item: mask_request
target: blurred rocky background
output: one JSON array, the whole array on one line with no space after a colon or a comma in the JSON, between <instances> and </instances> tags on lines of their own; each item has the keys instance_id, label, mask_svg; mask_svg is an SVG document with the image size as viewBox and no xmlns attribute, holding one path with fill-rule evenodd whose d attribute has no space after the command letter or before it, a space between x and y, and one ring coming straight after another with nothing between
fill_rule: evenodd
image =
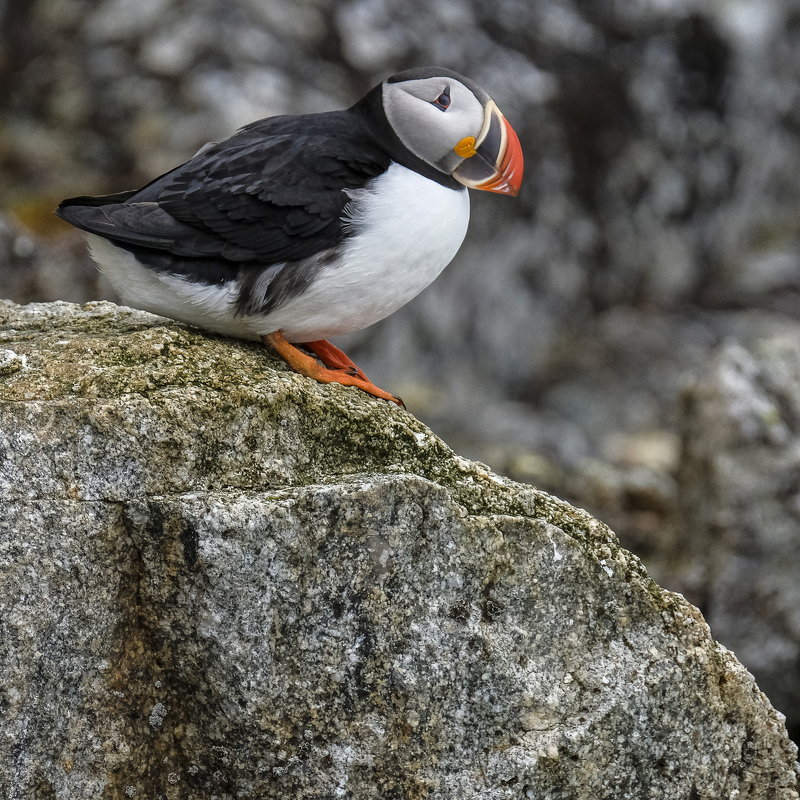
<instances>
[{"instance_id":1,"label":"blurred rocky background","mask_svg":"<svg viewBox=\"0 0 800 800\"><path fill-rule=\"evenodd\" d=\"M137 0L0 0L0 295L18 301L114 298L87 258L81 236L51 215L62 197L134 188L252 119L280 113L301 113L347 106L388 74L413 65L442 64L483 83L519 133L526 155L526 180L519 199L473 194L471 233L455 263L418 299L387 321L341 342L377 383L402 394L410 409L464 454L582 505L609 523L664 586L683 592L703 610L717 638L736 652L800 735L800 137L800 7L791 0L436 0Z\"/></svg>"}]
</instances>

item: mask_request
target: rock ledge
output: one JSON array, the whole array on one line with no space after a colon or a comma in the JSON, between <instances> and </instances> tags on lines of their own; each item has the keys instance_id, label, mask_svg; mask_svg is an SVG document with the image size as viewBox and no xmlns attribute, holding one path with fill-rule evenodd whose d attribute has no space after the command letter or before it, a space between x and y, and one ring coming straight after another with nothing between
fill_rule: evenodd
<instances>
[{"instance_id":1,"label":"rock ledge","mask_svg":"<svg viewBox=\"0 0 800 800\"><path fill-rule=\"evenodd\" d=\"M408 413L340 386L321 386L288 372L260 347L207 335L153 316L102 303L17 306L0 302L0 669L0 780L10 798L388 798L420 799L581 798L798 798L795 753L782 721L734 655L713 641L699 612L681 597L660 589L603 524L549 495L509 481L457 455Z\"/></svg>"}]
</instances>

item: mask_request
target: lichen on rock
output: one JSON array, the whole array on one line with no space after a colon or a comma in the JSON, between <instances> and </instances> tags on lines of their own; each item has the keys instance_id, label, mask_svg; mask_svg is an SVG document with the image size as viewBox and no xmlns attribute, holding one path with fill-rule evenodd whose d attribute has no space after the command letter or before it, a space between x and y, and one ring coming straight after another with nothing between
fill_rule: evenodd
<instances>
[{"instance_id":1,"label":"lichen on rock","mask_svg":"<svg viewBox=\"0 0 800 800\"><path fill-rule=\"evenodd\" d=\"M165 320L103 303L0 306L0 350L13 353L20 367L0 372L0 629L1 780L13 797L316 798L640 798L798 798L795 753L781 719L734 656L714 642L700 613L681 597L660 589L602 522L532 487L513 483L457 455L410 414L343 386L323 386L293 374L257 345L214 337Z\"/></svg>"}]
</instances>

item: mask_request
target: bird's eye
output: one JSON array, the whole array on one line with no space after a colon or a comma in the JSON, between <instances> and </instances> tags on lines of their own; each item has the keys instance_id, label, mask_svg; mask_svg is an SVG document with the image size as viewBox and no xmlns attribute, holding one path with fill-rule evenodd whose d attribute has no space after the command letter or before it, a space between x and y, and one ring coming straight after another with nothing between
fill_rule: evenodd
<instances>
[{"instance_id":1,"label":"bird's eye","mask_svg":"<svg viewBox=\"0 0 800 800\"><path fill-rule=\"evenodd\" d=\"M435 106L444 112L450 105L451 101L450 94L450 90L449 86L431 103Z\"/></svg>"}]
</instances>

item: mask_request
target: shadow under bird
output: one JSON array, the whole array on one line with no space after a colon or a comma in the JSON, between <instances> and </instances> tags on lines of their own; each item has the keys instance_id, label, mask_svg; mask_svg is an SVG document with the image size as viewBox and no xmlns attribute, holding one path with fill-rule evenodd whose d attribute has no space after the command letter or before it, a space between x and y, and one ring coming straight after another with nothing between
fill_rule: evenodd
<instances>
[{"instance_id":1,"label":"shadow under bird","mask_svg":"<svg viewBox=\"0 0 800 800\"><path fill-rule=\"evenodd\" d=\"M440 67L411 69L389 77L347 110L292 116L277 116L253 122L223 142L208 144L188 161L138 189L105 196L64 199L55 213L88 234L91 255L125 304L233 337L264 341L296 371L315 380L355 386L376 397L402 404L398 398L374 385L344 353L326 340L330 337L362 329L398 310L431 283L452 259L463 241L469 221L468 187L516 196L522 181L523 156L517 135L487 93L470 79Z\"/></svg>"}]
</instances>

